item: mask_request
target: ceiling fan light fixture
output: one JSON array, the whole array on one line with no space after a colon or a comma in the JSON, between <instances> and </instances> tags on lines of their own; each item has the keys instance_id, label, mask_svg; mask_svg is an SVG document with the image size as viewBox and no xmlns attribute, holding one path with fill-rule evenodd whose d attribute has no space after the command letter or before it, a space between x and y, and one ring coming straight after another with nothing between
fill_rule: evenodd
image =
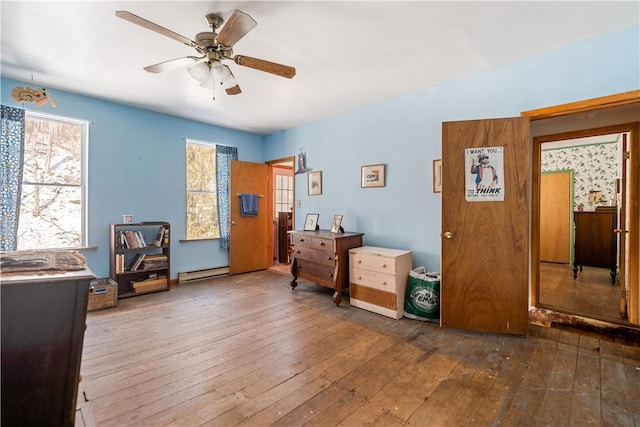
<instances>
[{"instance_id":1,"label":"ceiling fan light fixture","mask_svg":"<svg viewBox=\"0 0 640 427\"><path fill-rule=\"evenodd\" d=\"M210 75L210 69L209 65L205 62L198 62L198 63L188 68L187 70L190 76L200 83L206 82Z\"/></svg>"}]
</instances>

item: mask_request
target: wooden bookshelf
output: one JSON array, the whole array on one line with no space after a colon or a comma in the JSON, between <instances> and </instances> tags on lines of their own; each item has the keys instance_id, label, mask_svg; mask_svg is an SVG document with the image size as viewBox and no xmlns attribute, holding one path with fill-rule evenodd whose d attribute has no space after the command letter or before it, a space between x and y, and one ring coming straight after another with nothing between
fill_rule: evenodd
<instances>
[{"instance_id":1,"label":"wooden bookshelf","mask_svg":"<svg viewBox=\"0 0 640 427\"><path fill-rule=\"evenodd\" d=\"M118 284L118 298L123 298L161 291L170 290L170 223L161 221L110 224L109 232L110 250L110 278Z\"/></svg>"}]
</instances>

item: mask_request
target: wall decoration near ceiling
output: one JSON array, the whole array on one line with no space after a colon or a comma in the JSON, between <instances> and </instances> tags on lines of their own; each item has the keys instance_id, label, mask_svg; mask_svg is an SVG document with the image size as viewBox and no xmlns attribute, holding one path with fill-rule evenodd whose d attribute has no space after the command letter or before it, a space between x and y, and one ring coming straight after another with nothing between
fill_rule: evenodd
<instances>
[{"instance_id":1,"label":"wall decoration near ceiling","mask_svg":"<svg viewBox=\"0 0 640 427\"><path fill-rule=\"evenodd\" d=\"M45 104L48 100L51 106L55 108L56 104L51 94L47 94L46 88L40 88L36 89L26 86L18 86L13 88L11 92L12 97L15 101L19 103L30 102L35 102L38 107Z\"/></svg>"}]
</instances>

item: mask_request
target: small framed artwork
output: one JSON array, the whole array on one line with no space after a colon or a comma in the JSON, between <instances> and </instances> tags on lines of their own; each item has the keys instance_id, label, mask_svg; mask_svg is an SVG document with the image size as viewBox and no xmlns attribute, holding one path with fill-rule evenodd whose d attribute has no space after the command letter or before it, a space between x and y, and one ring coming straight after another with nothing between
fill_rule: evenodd
<instances>
[{"instance_id":1,"label":"small framed artwork","mask_svg":"<svg viewBox=\"0 0 640 427\"><path fill-rule=\"evenodd\" d=\"M343 216L342 214L336 214L334 216L331 228L331 233L339 233L343 232L342 229L341 224Z\"/></svg>"},{"instance_id":2,"label":"small framed artwork","mask_svg":"<svg viewBox=\"0 0 640 427\"><path fill-rule=\"evenodd\" d=\"M361 167L361 188L380 187L385 187L385 164L377 164L375 165L369 165Z\"/></svg>"},{"instance_id":3,"label":"small framed artwork","mask_svg":"<svg viewBox=\"0 0 640 427\"><path fill-rule=\"evenodd\" d=\"M442 159L433 160L433 193L440 193L442 188Z\"/></svg>"},{"instance_id":4,"label":"small framed artwork","mask_svg":"<svg viewBox=\"0 0 640 427\"><path fill-rule=\"evenodd\" d=\"M122 215L122 223L125 224L132 224L133 222L133 215Z\"/></svg>"},{"instance_id":5,"label":"small framed artwork","mask_svg":"<svg viewBox=\"0 0 640 427\"><path fill-rule=\"evenodd\" d=\"M322 195L322 171L315 171L307 173L308 183L308 195Z\"/></svg>"},{"instance_id":6,"label":"small framed artwork","mask_svg":"<svg viewBox=\"0 0 640 427\"><path fill-rule=\"evenodd\" d=\"M314 231L316 230L318 226L318 222L319 214L307 214L306 217L304 225L304 231Z\"/></svg>"}]
</instances>

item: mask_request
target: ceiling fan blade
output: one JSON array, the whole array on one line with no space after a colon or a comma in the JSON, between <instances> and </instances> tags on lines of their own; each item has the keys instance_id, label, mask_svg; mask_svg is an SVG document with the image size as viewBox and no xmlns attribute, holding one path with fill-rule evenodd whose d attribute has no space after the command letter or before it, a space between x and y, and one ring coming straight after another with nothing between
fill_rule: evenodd
<instances>
[{"instance_id":1,"label":"ceiling fan blade","mask_svg":"<svg viewBox=\"0 0 640 427\"><path fill-rule=\"evenodd\" d=\"M145 71L153 73L159 73L180 67L188 65L192 65L206 57L201 57L189 56L187 57L179 58L162 62L157 64L151 65L143 68Z\"/></svg>"},{"instance_id":2,"label":"ceiling fan blade","mask_svg":"<svg viewBox=\"0 0 640 427\"><path fill-rule=\"evenodd\" d=\"M236 85L234 86L226 89L226 93L229 95L237 95L241 93L242 91L239 86L240 85Z\"/></svg>"},{"instance_id":3,"label":"ceiling fan blade","mask_svg":"<svg viewBox=\"0 0 640 427\"><path fill-rule=\"evenodd\" d=\"M264 60L246 56L237 55L232 58L239 65L244 66L258 70L274 74L282 77L291 78L295 76L296 72L295 68L293 67L271 62Z\"/></svg>"},{"instance_id":4,"label":"ceiling fan blade","mask_svg":"<svg viewBox=\"0 0 640 427\"><path fill-rule=\"evenodd\" d=\"M196 47L199 45L192 40L185 37L166 28L140 17L127 11L116 11L115 14L119 17L130 22L151 30L180 42L190 47Z\"/></svg>"},{"instance_id":5,"label":"ceiling fan blade","mask_svg":"<svg viewBox=\"0 0 640 427\"><path fill-rule=\"evenodd\" d=\"M230 48L255 27L257 23L252 17L245 13L235 9L234 11L223 27L220 31L216 39L219 44Z\"/></svg>"}]
</instances>

